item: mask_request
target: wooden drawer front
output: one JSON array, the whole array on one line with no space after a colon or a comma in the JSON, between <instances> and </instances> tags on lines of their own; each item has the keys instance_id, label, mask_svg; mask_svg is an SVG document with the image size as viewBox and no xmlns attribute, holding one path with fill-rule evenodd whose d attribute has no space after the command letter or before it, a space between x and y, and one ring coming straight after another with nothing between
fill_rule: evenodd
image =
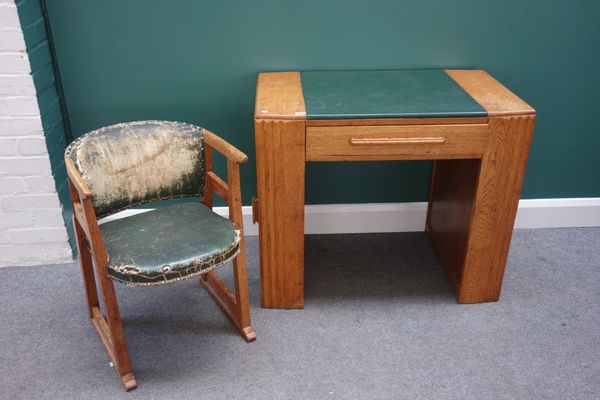
<instances>
[{"instance_id":1,"label":"wooden drawer front","mask_svg":"<svg viewBox=\"0 0 600 400\"><path fill-rule=\"evenodd\" d=\"M335 160L382 160L405 159L437 159L480 158L483 153L488 130L488 124L459 124L455 125L416 125L394 126L322 126L306 128L306 161Z\"/></svg>"}]
</instances>

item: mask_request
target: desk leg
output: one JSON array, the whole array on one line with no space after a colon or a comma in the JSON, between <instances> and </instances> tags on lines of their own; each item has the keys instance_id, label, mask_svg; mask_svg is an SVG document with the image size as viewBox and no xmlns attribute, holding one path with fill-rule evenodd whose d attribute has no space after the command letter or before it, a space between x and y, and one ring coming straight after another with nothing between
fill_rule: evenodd
<instances>
[{"instance_id":1,"label":"desk leg","mask_svg":"<svg viewBox=\"0 0 600 400\"><path fill-rule=\"evenodd\" d=\"M435 251L459 303L473 303L498 301L506 262L534 125L535 116L489 118L490 130L485 152L481 160L439 160L434 163L426 228Z\"/></svg>"},{"instance_id":2,"label":"desk leg","mask_svg":"<svg viewBox=\"0 0 600 400\"><path fill-rule=\"evenodd\" d=\"M267 308L303 308L304 284L304 201L305 167L305 122L301 120L266 120L255 120L257 178L261 291L261 306Z\"/></svg>"}]
</instances>

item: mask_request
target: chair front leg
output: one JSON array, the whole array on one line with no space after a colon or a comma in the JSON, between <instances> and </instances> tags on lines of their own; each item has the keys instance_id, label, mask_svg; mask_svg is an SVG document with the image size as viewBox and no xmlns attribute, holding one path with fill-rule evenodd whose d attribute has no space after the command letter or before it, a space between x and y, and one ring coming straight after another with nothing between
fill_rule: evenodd
<instances>
[{"instance_id":1,"label":"chair front leg","mask_svg":"<svg viewBox=\"0 0 600 400\"><path fill-rule=\"evenodd\" d=\"M93 308L93 322L110 357L119 375L122 384L126 391L136 388L137 384L134 376L132 370L121 319L113 282L106 272L106 264L97 270L103 297L106 313L106 319L101 313L99 308ZM97 265L100 265L100 260L96 258Z\"/></svg>"},{"instance_id":2,"label":"chair front leg","mask_svg":"<svg viewBox=\"0 0 600 400\"><path fill-rule=\"evenodd\" d=\"M211 297L223 312L243 338L248 342L252 342L257 338L254 330L250 324L249 312L249 308L239 301L238 291L234 296L225 283L212 271L202 275L200 281ZM234 280L238 270L237 265L237 257L233 260L234 266Z\"/></svg>"},{"instance_id":3,"label":"chair front leg","mask_svg":"<svg viewBox=\"0 0 600 400\"><path fill-rule=\"evenodd\" d=\"M241 189L241 182L239 168L239 163L228 160L227 164L229 193L228 206L229 204L229 218L240 232L240 251L233 262L234 274L234 281L236 293L236 303L238 307L240 324L245 332L254 340L256 335L251 325L250 311L249 306L249 297L246 255L242 208Z\"/></svg>"},{"instance_id":4,"label":"chair front leg","mask_svg":"<svg viewBox=\"0 0 600 400\"><path fill-rule=\"evenodd\" d=\"M117 301L113 283L106 273L100 271L106 271L106 264L97 271L104 302L107 318L102 315L99 304L92 260L92 254L87 247L85 238L82 234L81 228L74 218L74 223L77 236L77 241L85 289L88 302L88 307L92 323L100 337L101 341L118 373L122 384L127 391L134 389L137 385L132 371ZM97 265L101 265L100 257L94 257Z\"/></svg>"},{"instance_id":5,"label":"chair front leg","mask_svg":"<svg viewBox=\"0 0 600 400\"><path fill-rule=\"evenodd\" d=\"M240 246L240 252L237 257L233 260L234 277L236 303L238 311L240 329L243 333L242 334L248 342L250 342L256 339L256 334L251 324L250 310L249 305L249 297L247 273L246 259L244 239L241 239Z\"/></svg>"},{"instance_id":6,"label":"chair front leg","mask_svg":"<svg viewBox=\"0 0 600 400\"><path fill-rule=\"evenodd\" d=\"M73 223L76 236L89 313L94 327L95 327L106 350L119 375L124 388L128 391L138 387L132 372L113 283L108 274L107 256L96 218L92 202L92 194L83 181L70 158L65 157L70 192L73 205ZM94 270L95 270L102 292L107 318L102 315L100 308Z\"/></svg>"}]
</instances>

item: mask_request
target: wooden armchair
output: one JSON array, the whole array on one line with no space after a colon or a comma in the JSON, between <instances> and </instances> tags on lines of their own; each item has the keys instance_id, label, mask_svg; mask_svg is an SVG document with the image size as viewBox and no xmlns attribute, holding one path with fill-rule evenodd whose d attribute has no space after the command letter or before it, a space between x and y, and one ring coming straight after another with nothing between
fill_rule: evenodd
<instances>
[{"instance_id":1,"label":"wooden armchair","mask_svg":"<svg viewBox=\"0 0 600 400\"><path fill-rule=\"evenodd\" d=\"M88 133L70 144L65 153L65 158L73 207L73 220L90 317L125 389L130 390L137 386L131 366L112 280L135 286L159 285L200 276L200 281L246 341L251 342L257 337L251 325L241 205L239 165L247 160L246 155L210 131L188 124L163 121L140 121L110 126ZM198 196L202 202L168 205L140 214L99 224L98 219L136 205L172 198ZM211 271L229 261L233 261L235 294ZM227 158L227 183L216 175L212 167L213 149ZM229 221L212 212L213 194L220 196L229 206ZM102 313L95 279L100 283L106 318Z\"/></svg>"}]
</instances>

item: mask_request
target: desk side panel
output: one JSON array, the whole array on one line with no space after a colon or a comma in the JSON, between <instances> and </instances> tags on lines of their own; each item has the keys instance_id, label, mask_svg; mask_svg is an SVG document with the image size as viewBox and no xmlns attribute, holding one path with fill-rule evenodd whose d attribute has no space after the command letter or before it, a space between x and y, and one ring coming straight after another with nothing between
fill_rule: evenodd
<instances>
[{"instance_id":1,"label":"desk side panel","mask_svg":"<svg viewBox=\"0 0 600 400\"><path fill-rule=\"evenodd\" d=\"M455 293L459 303L474 303L495 301L499 299L506 262L532 135L535 116L521 116L490 118L488 139L481 160L448 160L434 162L426 229L440 263Z\"/></svg>"},{"instance_id":2,"label":"desk side panel","mask_svg":"<svg viewBox=\"0 0 600 400\"><path fill-rule=\"evenodd\" d=\"M499 300L501 287L523 180L535 122L535 116L516 116L490 119L490 133L486 150L482 159L478 181L466 253L458 297L459 303L473 303Z\"/></svg>"},{"instance_id":3,"label":"desk side panel","mask_svg":"<svg viewBox=\"0 0 600 400\"><path fill-rule=\"evenodd\" d=\"M258 207L261 289L261 306L268 308L302 308L304 287L304 206L305 174L305 121L257 119L255 123L257 165Z\"/></svg>"}]
</instances>

